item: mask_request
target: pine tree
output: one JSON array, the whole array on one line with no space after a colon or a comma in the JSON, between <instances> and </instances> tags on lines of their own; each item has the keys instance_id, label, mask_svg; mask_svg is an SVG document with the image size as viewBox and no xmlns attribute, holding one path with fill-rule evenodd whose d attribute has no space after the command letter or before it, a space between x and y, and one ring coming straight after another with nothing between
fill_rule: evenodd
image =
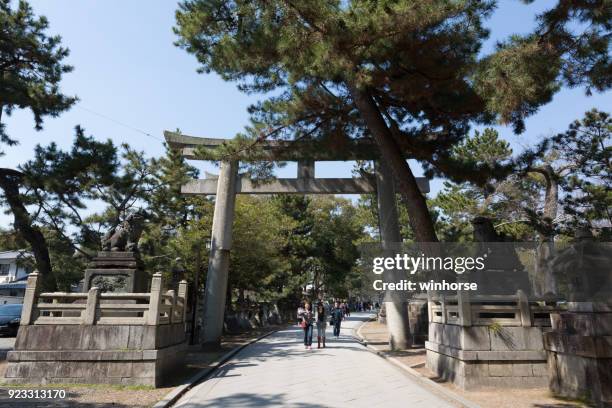
<instances>
[{"instance_id":1,"label":"pine tree","mask_svg":"<svg viewBox=\"0 0 612 408\"><path fill-rule=\"evenodd\" d=\"M432 206L440 210L441 214L438 224L441 236L447 241L470 241L472 236L472 220L477 217L482 216L493 219L502 225L500 231L518 240L531 239L533 235L532 229L527 226L524 208L535 208L537 203L537 187L531 179L511 174L508 178L498 179L493 178L482 185L478 185L470 183L459 183L445 182L444 187L431 202ZM499 133L490 127L481 132L475 131L474 134L453 148L452 154L465 161L472 161L477 164L482 163L491 165L495 162L509 162L512 157L512 150L508 142L499 138Z\"/></svg>"},{"instance_id":2,"label":"pine tree","mask_svg":"<svg viewBox=\"0 0 612 408\"><path fill-rule=\"evenodd\" d=\"M195 196L186 196L181 193L181 187L192 179L197 178L199 172L196 168L188 164L183 156L181 150L166 148L166 155L156 161L159 168L157 176L157 187L154 192L150 197L150 207L156 218L165 225L170 225L173 227L186 227L188 221L193 215L194 205L203 198Z\"/></svg>"},{"instance_id":3,"label":"pine tree","mask_svg":"<svg viewBox=\"0 0 612 408\"><path fill-rule=\"evenodd\" d=\"M437 241L433 220L404 155L408 154L423 165L428 176L436 175L483 185L493 173L499 177L512 171L513 163L503 166L498 163L476 166L471 162L458 161L451 153L453 147L466 137L471 124L492 122L497 118L514 124L521 131L523 118L548 101L559 88L562 77L568 85L587 84L598 90L606 89L609 84L607 37L602 32L609 24L609 11L594 2L565 2L542 16L536 33L545 44L546 53L528 46L502 46L494 54L479 60L480 47L489 34L482 23L493 12L495 1L463 1L367 0L340 1L318 0L303 2L288 0L261 1L231 0L221 1L185 0L176 12L178 45L197 56L202 72L216 71L225 80L238 82L241 91L266 93L268 98L251 108L253 124L242 137L254 141L276 138L308 140L326 139L341 152L347 139L372 138L392 170L400 195L410 214L410 223L417 241ZM577 21L592 22L588 32L573 35L567 28ZM583 70L580 76L575 70L579 65Z\"/></svg>"},{"instance_id":4,"label":"pine tree","mask_svg":"<svg viewBox=\"0 0 612 408\"><path fill-rule=\"evenodd\" d=\"M487 34L480 22L493 8L490 2L468 1L455 2L369 1L245 1L205 2L195 0L182 3L177 14L179 44L196 55L204 71L214 70L225 79L240 81L240 88L249 92L281 91L252 109L254 117L253 135L272 132L275 137L306 139L323 138L338 140L339 149L346 138L373 137L384 159L389 162L399 186L399 191L411 215L411 225L419 241L434 241L438 240L424 198L418 189L415 178L402 153L407 152L432 170L452 165L447 148L461 138L470 120L483 120L484 103L472 88L465 73L473 69L480 43Z\"/></svg>"},{"instance_id":5,"label":"pine tree","mask_svg":"<svg viewBox=\"0 0 612 408\"><path fill-rule=\"evenodd\" d=\"M30 246L36 260L36 267L41 274L45 285L49 289L53 289L56 283L54 277L48 241L44 232L52 231L52 241L58 243L57 247L68 247L87 255L80 246L88 246L88 226L81 213L86 208L85 201L96 198L98 189L115 181L114 176L118 166L116 148L111 141L99 142L85 135L82 128L77 127L74 141L70 151L61 150L54 142L47 146L36 146L34 158L23 164L18 170L4 169L0 174L0 189L3 194L0 198L0 204L9 208L14 218L13 227ZM69 236L72 229L79 231L75 236Z\"/></svg>"},{"instance_id":6,"label":"pine tree","mask_svg":"<svg viewBox=\"0 0 612 408\"><path fill-rule=\"evenodd\" d=\"M72 67L63 63L69 52L67 48L61 47L61 37L47 35L48 23L46 17L36 17L26 1L20 0L16 8L12 9L10 0L0 0L0 68L0 144L15 145L17 141L6 133L2 118L3 114L10 115L14 109L28 109L33 113L36 130L42 130L44 116L57 116L71 107L77 98L64 95L58 87L64 73L71 72ZM51 262L43 233L39 227L34 224L19 191L24 179L23 173L15 169L0 168L0 187L3 193L2 201L10 207L15 218L14 227L31 246L35 256L38 270L42 274L48 288L54 288L55 282L51 275ZM0 149L0 157L4 154Z\"/></svg>"},{"instance_id":7,"label":"pine tree","mask_svg":"<svg viewBox=\"0 0 612 408\"><path fill-rule=\"evenodd\" d=\"M551 149L557 153L556 173L563 193L561 204L565 214L570 216L567 225L572 229L579 225L612 227L612 118L609 113L604 112L594 109L585 113L583 118L572 123L567 131L554 136L551 140Z\"/></svg>"},{"instance_id":8,"label":"pine tree","mask_svg":"<svg viewBox=\"0 0 612 408\"><path fill-rule=\"evenodd\" d=\"M536 16L538 24L534 31L523 35L513 35L508 40L498 43L496 52L483 59L474 77L477 90L487 101L487 110L500 116L501 122L513 124L517 132L524 131L524 119L537 111L540 106L549 102L557 91L563 86L575 87L584 86L588 95L595 91L602 92L608 90L612 85L612 63L610 59L610 45L612 25L612 2L608 0L559 0L554 6ZM530 3L534 0L522 0L526 3Z\"/></svg>"},{"instance_id":9,"label":"pine tree","mask_svg":"<svg viewBox=\"0 0 612 408\"><path fill-rule=\"evenodd\" d=\"M58 87L64 73L71 72L72 66L62 63L69 53L68 49L61 46L61 37L47 35L49 24L45 16L35 17L27 1L20 0L15 10L11 6L11 0L0 0L0 71L0 143L13 144L18 142L5 133L5 127L1 122L3 113L9 114L15 109L28 109L33 113L36 130L41 130L45 116L57 116L71 107L76 101L75 97L64 95Z\"/></svg>"}]
</instances>

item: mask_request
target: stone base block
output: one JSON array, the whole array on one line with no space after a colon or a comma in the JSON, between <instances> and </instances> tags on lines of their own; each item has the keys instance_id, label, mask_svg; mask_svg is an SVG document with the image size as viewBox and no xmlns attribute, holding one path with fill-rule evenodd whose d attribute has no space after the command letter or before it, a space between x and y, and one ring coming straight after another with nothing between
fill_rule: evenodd
<instances>
[{"instance_id":1,"label":"stone base block","mask_svg":"<svg viewBox=\"0 0 612 408\"><path fill-rule=\"evenodd\" d=\"M106 290L105 285L112 286L112 291L117 292L127 292L131 293L138 292L142 293L147 291L148 283L146 274L143 269L143 265L139 255L135 252L109 251L100 251L92 260L85 271L83 290L85 293L93 286L101 287L104 292Z\"/></svg>"},{"instance_id":2,"label":"stone base block","mask_svg":"<svg viewBox=\"0 0 612 408\"><path fill-rule=\"evenodd\" d=\"M184 323L157 326L137 325L30 325L21 327L16 340L15 349L7 354L7 368L4 381L11 384L26 383L44 384L49 383L73 383L135 385L159 386L165 384L174 370L183 364L185 344Z\"/></svg>"},{"instance_id":3,"label":"stone base block","mask_svg":"<svg viewBox=\"0 0 612 408\"><path fill-rule=\"evenodd\" d=\"M506 326L493 330L486 326L478 326L464 327L456 325L429 323L429 340L425 344L427 356L426 364L428 368L442 379L452 382L463 389L472 390L483 387L524 388L546 387L548 383L548 373L545 352L543 348L542 329L537 327L518 327Z\"/></svg>"},{"instance_id":4,"label":"stone base block","mask_svg":"<svg viewBox=\"0 0 612 408\"><path fill-rule=\"evenodd\" d=\"M427 355L426 366L440 378L453 383L464 390L475 390L487 387L514 388L529 388L546 387L548 383L546 361L502 361L484 360L466 361L427 349Z\"/></svg>"},{"instance_id":5,"label":"stone base block","mask_svg":"<svg viewBox=\"0 0 612 408\"><path fill-rule=\"evenodd\" d=\"M554 332L545 333L544 340L545 348L547 352L550 377L550 389L554 394L565 397L575 399L589 400L598 406L612 406L612 306L608 303L577 303L570 306L577 311L552 315Z\"/></svg>"},{"instance_id":6,"label":"stone base block","mask_svg":"<svg viewBox=\"0 0 612 408\"><path fill-rule=\"evenodd\" d=\"M81 351L77 352L63 351L11 351L8 356L8 363L4 380L10 384L47 384L51 383L86 384L148 385L154 387L158 387L167 383L171 376L172 372L183 364L185 346L179 345L160 350L124 351L103 352L99 351Z\"/></svg>"},{"instance_id":7,"label":"stone base block","mask_svg":"<svg viewBox=\"0 0 612 408\"><path fill-rule=\"evenodd\" d=\"M563 354L549 351L548 365L550 376L550 389L556 395L568 398L595 401L606 406L612 406L612 358L592 358L569 354Z\"/></svg>"},{"instance_id":8,"label":"stone base block","mask_svg":"<svg viewBox=\"0 0 612 408\"><path fill-rule=\"evenodd\" d=\"M111 352L89 351L70 352L66 351L14 351L9 353L7 369L5 375L4 382L11 384L37 384L62 383L104 384L161 386L170 380L172 372L183 364L185 346L179 345L160 350L145 350L140 352L128 351L115 351Z\"/></svg>"}]
</instances>

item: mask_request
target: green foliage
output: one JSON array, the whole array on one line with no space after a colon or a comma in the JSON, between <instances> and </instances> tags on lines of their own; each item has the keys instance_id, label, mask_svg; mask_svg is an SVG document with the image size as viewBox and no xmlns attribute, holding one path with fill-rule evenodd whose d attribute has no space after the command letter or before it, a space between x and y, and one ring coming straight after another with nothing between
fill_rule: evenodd
<instances>
[{"instance_id":1,"label":"green foliage","mask_svg":"<svg viewBox=\"0 0 612 408\"><path fill-rule=\"evenodd\" d=\"M66 239L85 246L95 247L97 240L92 234L88 224L84 221L82 213L86 208L86 201L96 199L100 189L113 184L115 180L114 175L119 165L116 148L111 141L99 142L92 138L85 136L83 129L77 126L73 145L69 151L60 150L54 142L45 147L36 145L33 159L28 161L19 168L24 173L22 198L24 202L33 206L37 209L32 221L42 227L54 230ZM74 226L73 238L69 237Z\"/></svg>"},{"instance_id":2,"label":"green foliage","mask_svg":"<svg viewBox=\"0 0 612 408\"><path fill-rule=\"evenodd\" d=\"M346 296L351 269L359 256L356 245L364 236L363 226L354 207L348 200L325 196L285 196L281 195L274 198L276 204L282 212L295 221L287 244L280 253L290 261L290 273L284 277L283 285L293 291L297 298L308 284L313 285L314 295L323 289L327 295L338 296Z\"/></svg>"},{"instance_id":3,"label":"green foliage","mask_svg":"<svg viewBox=\"0 0 612 408\"><path fill-rule=\"evenodd\" d=\"M53 273L59 291L71 291L71 285L75 284L83 278L84 272L87 262L87 258L75 252L71 241L54 230L45 229L45 237L51 258Z\"/></svg>"},{"instance_id":4,"label":"green foliage","mask_svg":"<svg viewBox=\"0 0 612 408\"><path fill-rule=\"evenodd\" d=\"M274 300L289 295L295 288L291 285L286 283L290 280L285 276L290 273L290 261L282 255L282 251L288 244L290 235L295 225L295 221L290 217L282 212L268 197L248 196L239 196L236 205L236 212L233 233L234 246L231 253L230 272L230 285L237 290L239 297L243 297L245 291L256 293L257 300Z\"/></svg>"},{"instance_id":5,"label":"green foliage","mask_svg":"<svg viewBox=\"0 0 612 408\"><path fill-rule=\"evenodd\" d=\"M22 249L27 247L27 243L15 230L11 229L4 229L0 228L0 251L4 251L17 250Z\"/></svg>"},{"instance_id":6,"label":"green foliage","mask_svg":"<svg viewBox=\"0 0 612 408\"><path fill-rule=\"evenodd\" d=\"M166 155L156 161L158 168L155 176L156 180L153 194L149 195L149 208L158 222L175 228L180 227L185 227L190 218L194 216L194 205L203 199L197 197L181 195L181 186L187 183L188 181L197 177L199 173L197 169L187 163L179 150L174 150L166 147Z\"/></svg>"},{"instance_id":7,"label":"green foliage","mask_svg":"<svg viewBox=\"0 0 612 408\"><path fill-rule=\"evenodd\" d=\"M15 8L11 7L11 0L0 0L0 80L0 120L3 112L9 115L15 108L28 109L33 113L36 130L41 130L44 116L55 117L75 104L76 98L62 94L58 86L64 74L70 72L72 67L63 63L69 52L67 48L61 47L61 38L57 36L49 36L47 32L49 24L45 17L35 17L27 1L20 0ZM0 123L0 143L16 144L15 140L5 133L4 125Z\"/></svg>"},{"instance_id":8,"label":"green foliage","mask_svg":"<svg viewBox=\"0 0 612 408\"><path fill-rule=\"evenodd\" d=\"M477 90L487 98L487 107L489 111L499 113L501 122L514 124L516 132L522 132L524 128L523 119L535 113L540 106L551 101L553 96L560 88L557 78L560 70L560 61L549 53L545 53L535 39L514 36L507 42L498 45L498 51L484 60L477 74Z\"/></svg>"},{"instance_id":9,"label":"green foliage","mask_svg":"<svg viewBox=\"0 0 612 408\"><path fill-rule=\"evenodd\" d=\"M104 214L106 218L105 225L112 226L117 225L127 212L148 201L149 197L159 186L157 175L159 165L155 159L147 159L143 152L135 151L128 144L123 144L120 152L121 164L117 167L111 182L100 187L96 195L96 199L100 200L108 205L107 209Z\"/></svg>"},{"instance_id":10,"label":"green foliage","mask_svg":"<svg viewBox=\"0 0 612 408\"><path fill-rule=\"evenodd\" d=\"M37 268L42 269L40 259L51 258L46 272L55 276L59 285L67 288L82 276L84 262L96 251L100 249L100 240L105 228L117 225L126 213L137 206L146 206L158 184L168 181L167 174L158 169L167 163L158 164L156 160L146 159L143 153L135 151L125 144L121 150L110 141L99 142L92 137L85 136L84 130L77 126L73 143L69 150L61 150L54 142L47 146L36 146L33 158L11 173L19 177L3 177L3 194L0 198L0 205L8 205L13 214L22 215L14 223L16 231L22 240L26 240L37 256ZM101 213L91 215L88 206L92 201L107 206ZM169 216L169 196L157 195L158 203ZM84 258L81 262L75 258L75 252ZM160 197L164 197L166 206L160 205ZM176 182L172 187L176 190ZM159 172L161 179L157 178Z\"/></svg>"},{"instance_id":11,"label":"green foliage","mask_svg":"<svg viewBox=\"0 0 612 408\"><path fill-rule=\"evenodd\" d=\"M225 79L238 82L242 91L267 93L274 90L271 96L251 108L253 123L244 136L254 145L267 138L308 140L327 139L333 148L342 149L347 138L369 137L369 130L355 106L350 89L355 84L366 87L398 138L398 142L426 167L428 175L439 174L482 182L491 171L508 171L497 166L476 169L449 156L449 149L465 136L470 122L490 119L484 114L485 104L472 87L469 73L476 69L478 49L488 34L481 23L492 11L493 2L471 1L446 2L384 1L331 1L296 2L278 1L223 1L213 2L194 0L181 3L177 15L178 44L197 57L203 72L215 71Z\"/></svg>"},{"instance_id":12,"label":"green foliage","mask_svg":"<svg viewBox=\"0 0 612 408\"><path fill-rule=\"evenodd\" d=\"M587 92L608 90L612 84L612 68L610 60L610 31L612 27L612 7L609 0L596 1L562 1L537 16L538 25L534 32L522 36L514 35L507 41L499 43L497 51L483 60L475 76L477 89L487 100L487 107L490 111L500 115L502 122L513 123L517 131L524 131L524 118L537 111L538 107L550 101L562 85L572 86L586 86Z\"/></svg>"},{"instance_id":13,"label":"green foliage","mask_svg":"<svg viewBox=\"0 0 612 408\"><path fill-rule=\"evenodd\" d=\"M471 222L475 217L484 216L497 220L502 226L500 231L517 239L529 239L533 232L525 223L525 216L522 207L530 204L534 206L538 196L535 186L531 180L514 176L498 180L493 179L483 185L476 185L469 183L455 183L445 182L444 187L429 204L441 211L437 226L440 235L445 241L457 242L470 241L472 236L472 229ZM478 165L482 163L504 162L510 160L512 151L507 142L500 139L498 133L490 128L486 128L482 133L477 131L469 138L453 148L452 154L458 156L460 160L471 161Z\"/></svg>"},{"instance_id":14,"label":"green foliage","mask_svg":"<svg viewBox=\"0 0 612 408\"><path fill-rule=\"evenodd\" d=\"M534 238L536 232L550 237L560 233L572 235L577 225L589 225L593 227L604 227L612 225L612 197L609 187L612 183L612 150L610 143L612 121L607 113L593 110L586 113L583 119L573 122L567 131L545 139L535 150L535 160L523 171L504 179L478 186L465 183L461 184L445 183L445 187L431 203L443 212L440 235L450 240L468 240L471 232L470 221L477 216L487 216L497 221L499 231L518 240L529 240ZM499 140L496 132L487 128L483 134L476 134L455 148L453 154L469 157L476 161L507 161L512 152L505 141ZM564 213L559 218L557 208L560 204ZM557 195L555 186L561 190Z\"/></svg>"},{"instance_id":15,"label":"green foliage","mask_svg":"<svg viewBox=\"0 0 612 408\"><path fill-rule=\"evenodd\" d=\"M480 47L489 35L483 24L496 6L496 1L476 1L354 0L350 1L224 0L184 0L177 11L175 32L179 37L176 44L195 56L200 64L199 72L217 72L224 80L237 82L240 90L249 93L262 93L266 98L250 108L252 124L220 153L226 156L250 150L256 159L265 159L251 171L269 178L273 166L262 153L261 141L268 139L298 140L302 142L326 140L332 151L343 152L348 139L373 138L397 181L404 205L410 208L410 223L418 240L437 241L432 215L410 181L413 175L400 156L407 154L422 165L427 177L440 176L457 183L468 182L488 192L492 181L505 178L531 158L483 161L452 152L466 138L471 125L491 123L498 119L513 124L516 132L524 131L524 119L550 100L562 85L586 85L588 89L606 90L612 82L609 58L610 9L608 0L595 2L562 2L538 16L538 29L523 36L512 36L490 55L480 56ZM202 158L212 153L201 151Z\"/></svg>"},{"instance_id":16,"label":"green foliage","mask_svg":"<svg viewBox=\"0 0 612 408\"><path fill-rule=\"evenodd\" d=\"M356 210L348 200L336 198L315 197L312 202L314 221L311 237L313 241L311 253L315 260L313 271L313 281L316 289L319 279L327 294L337 297L348 297L348 291L347 278L359 255L356 245L363 236L363 228L356 218Z\"/></svg>"},{"instance_id":17,"label":"green foliage","mask_svg":"<svg viewBox=\"0 0 612 408\"><path fill-rule=\"evenodd\" d=\"M327 294L344 295L350 286L350 272L358 257L356 244L363 236L363 228L356 215L356 210L349 201L330 197L284 196L238 196L236 201L229 279L229 286L233 300L241 302L248 296L250 300L287 302L291 304L300 299L307 285L312 284L319 290L325 290ZM148 270L160 270L168 274L178 267L185 270L187 279L193 281L198 262L203 273L208 263L208 250L204 244L210 237L213 212L213 201L202 200L189 204L191 211L187 221L168 234L161 218L153 217L139 244ZM205 274L201 273L200 283L205 282Z\"/></svg>"},{"instance_id":18,"label":"green foliage","mask_svg":"<svg viewBox=\"0 0 612 408\"><path fill-rule=\"evenodd\" d=\"M566 132L558 134L552 138L552 147L558 156L559 166L563 166L569 170L567 176L562 179L560 184L565 194L562 199L562 205L565 213L571 216L569 224L573 229L578 224L584 224L593 226L602 225L612 226L612 159L612 119L609 113L598 111L594 109L586 113L583 118L572 123Z\"/></svg>"},{"instance_id":19,"label":"green foliage","mask_svg":"<svg viewBox=\"0 0 612 408\"><path fill-rule=\"evenodd\" d=\"M82 129L77 126L75 139L70 151L60 150L54 142L46 147L36 146L34 158L21 166L18 170L0 169L0 187L3 193L0 197L0 205L8 207L14 216L13 226L22 239L27 241L36 259L36 267L43 276L43 285L50 290L55 289L57 283L52 262L51 246L46 236L50 232L58 235L53 238L62 242L60 247L71 246L70 256L75 250L88 257L88 249L96 248L99 238L91 229L81 213L86 210L86 201L97 197L98 192L102 186L114 183L114 173L118 165L116 149L111 141L99 142L90 137L86 137Z\"/></svg>"},{"instance_id":20,"label":"green foliage","mask_svg":"<svg viewBox=\"0 0 612 408\"><path fill-rule=\"evenodd\" d=\"M187 163L180 152L167 147L165 156L151 161L151 168L148 172L148 186L139 199L140 205L146 208L150 215L150 219L141 239L139 247L147 270L165 272L168 278L172 270L182 269L186 272L185 276L190 282L194 282L194 274L198 267L202 275L199 283L203 283L205 277L203 273L208 262L208 253L205 243L210 239L213 210L213 201L207 198L196 196L186 196L181 193L181 186L198 175L197 169Z\"/></svg>"},{"instance_id":21,"label":"green foliage","mask_svg":"<svg viewBox=\"0 0 612 408\"><path fill-rule=\"evenodd\" d=\"M139 246L141 254L145 263L145 269L150 272L160 271L164 273L166 278L172 278L173 270L183 270L185 279L194 283L196 270L200 271L200 287L205 281L205 271L208 264L208 250L205 243L210 239L213 210L213 203L207 200L203 200L194 207L194 218L189 218L185 225L181 226L174 230L166 230L167 224L159 223L153 219L143 234Z\"/></svg>"},{"instance_id":22,"label":"green foliage","mask_svg":"<svg viewBox=\"0 0 612 408\"><path fill-rule=\"evenodd\" d=\"M491 165L495 162L508 160L512 154L512 150L508 142L499 138L498 132L491 128L485 128L483 132L475 131L473 135L454 147L452 154L460 160L472 160L477 163L482 162Z\"/></svg>"},{"instance_id":23,"label":"green foliage","mask_svg":"<svg viewBox=\"0 0 612 408\"><path fill-rule=\"evenodd\" d=\"M562 84L585 85L590 89L605 90L610 86L609 46L610 12L609 2L563 2L538 16L538 25L535 31L524 36L514 36L499 44L497 52L478 60L481 43L489 36L482 22L490 16L495 5L495 1L371 1L367 0L294 2L229 0L223 1L186 0L181 3L176 14L177 45L198 57L201 72L216 72L225 80L237 82L242 91L272 95L251 108L253 123L230 150L252 149L257 157L257 143L267 138L294 139L330 139L340 150L346 138L367 137L370 132L352 99L351 86L367 89L400 145L425 167L428 175L442 175L458 181L485 184L489 175L506 176L514 164L461 162L451 151L467 134L469 123L490 121L496 117L514 124L518 132L523 129L523 119L551 100Z\"/></svg>"}]
</instances>

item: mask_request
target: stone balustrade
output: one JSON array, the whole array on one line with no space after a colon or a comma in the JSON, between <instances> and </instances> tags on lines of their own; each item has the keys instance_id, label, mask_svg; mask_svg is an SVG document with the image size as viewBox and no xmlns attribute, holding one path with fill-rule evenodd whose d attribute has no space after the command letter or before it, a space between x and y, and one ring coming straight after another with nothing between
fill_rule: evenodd
<instances>
[{"instance_id":1,"label":"stone balustrade","mask_svg":"<svg viewBox=\"0 0 612 408\"><path fill-rule=\"evenodd\" d=\"M150 291L146 293L101 293L98 287L93 287L86 293L68 293L64 292L40 293L39 273L32 273L28 279L19 331L15 343L15 349L7 354L7 366L4 381L8 383L99 383L158 386L165 383L176 369L181 366L186 346L185 322L186 316L187 282L181 281L176 292L172 290L163 291L163 279L161 273L153 274Z\"/></svg>"},{"instance_id":2,"label":"stone balustrade","mask_svg":"<svg viewBox=\"0 0 612 408\"><path fill-rule=\"evenodd\" d=\"M559 306L545 304L549 299L528 298L524 292L520 290L514 295L471 295L467 292L461 292L457 295L434 295L429 297L429 321L431 322L468 327L473 326L487 326L496 325L500 326L543 327L551 327L551 313L559 312Z\"/></svg>"},{"instance_id":3,"label":"stone balustrade","mask_svg":"<svg viewBox=\"0 0 612 408\"><path fill-rule=\"evenodd\" d=\"M543 342L543 333L551 330L551 314L561 309L557 304L550 305L552 299L529 299L525 293L520 290L514 295L471 295L466 292L460 292L456 295L433 295L428 298L429 328L428 340L425 344L427 355L427 366L440 377L452 381L458 386L464 389L476 389L487 386L528 388L548 385L547 360Z\"/></svg>"},{"instance_id":4,"label":"stone balustrade","mask_svg":"<svg viewBox=\"0 0 612 408\"><path fill-rule=\"evenodd\" d=\"M98 287L93 287L86 293L76 293L60 292L40 293L40 278L38 273L34 272L28 278L21 318L21 326L34 325L159 325L184 322L186 317L187 282L183 280L179 283L178 292L171 290L162 292L162 273L153 274L150 293L101 293Z\"/></svg>"}]
</instances>

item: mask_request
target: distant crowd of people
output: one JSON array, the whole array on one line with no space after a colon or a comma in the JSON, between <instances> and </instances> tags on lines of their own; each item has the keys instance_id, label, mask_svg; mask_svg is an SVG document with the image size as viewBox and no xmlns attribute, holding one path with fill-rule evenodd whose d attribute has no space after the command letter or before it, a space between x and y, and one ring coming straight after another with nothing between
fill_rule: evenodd
<instances>
[{"instance_id":1,"label":"distant crowd of people","mask_svg":"<svg viewBox=\"0 0 612 408\"><path fill-rule=\"evenodd\" d=\"M326 332L328 322L333 328L333 335L337 340L340 336L341 326L342 321L350 316L351 310L364 311L371 311L375 306L370 302L359 302L353 303L337 300L332 303L320 300L313 306L309 301L305 301L297 310L298 321L304 332L304 345L305 349L312 349L312 344L313 334L315 326L317 331L317 348L326 348Z\"/></svg>"}]
</instances>

